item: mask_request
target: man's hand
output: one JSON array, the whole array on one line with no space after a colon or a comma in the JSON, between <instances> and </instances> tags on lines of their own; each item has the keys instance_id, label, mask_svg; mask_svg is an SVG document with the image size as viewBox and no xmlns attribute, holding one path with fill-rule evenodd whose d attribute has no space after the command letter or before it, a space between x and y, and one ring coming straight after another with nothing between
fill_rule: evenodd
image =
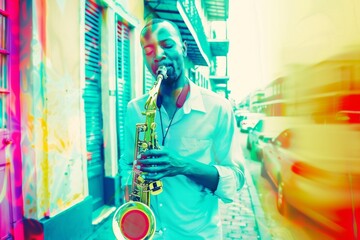
<instances>
[{"instance_id":1,"label":"man's hand","mask_svg":"<svg viewBox=\"0 0 360 240\"><path fill-rule=\"evenodd\" d=\"M219 174L216 168L213 166L198 162L196 160L184 158L180 156L175 152L173 152L165 148L160 149L162 150L156 149L149 150L139 156L137 162L137 168L144 172L143 177L146 180L155 181L160 179L164 177L169 177L179 175L184 175L201 185L209 189L214 192L217 188L218 183L219 179Z\"/></svg>"},{"instance_id":2,"label":"man's hand","mask_svg":"<svg viewBox=\"0 0 360 240\"><path fill-rule=\"evenodd\" d=\"M170 151L165 148L160 150L156 149L149 150L139 156L137 162L137 167L146 174L143 175L144 179L152 181L158 180L164 177L175 176L175 175L184 174L186 170L189 165L184 158L183 158L176 153Z\"/></svg>"}]
</instances>

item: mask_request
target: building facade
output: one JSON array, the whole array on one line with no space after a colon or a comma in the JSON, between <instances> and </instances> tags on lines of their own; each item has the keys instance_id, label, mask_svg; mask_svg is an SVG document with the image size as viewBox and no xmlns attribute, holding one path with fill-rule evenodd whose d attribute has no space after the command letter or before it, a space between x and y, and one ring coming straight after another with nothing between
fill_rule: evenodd
<instances>
[{"instance_id":1,"label":"building facade","mask_svg":"<svg viewBox=\"0 0 360 240\"><path fill-rule=\"evenodd\" d=\"M309 118L315 123L327 124L334 123L360 123L360 107L359 103L360 95L360 65L359 50L352 50L354 51L341 53L314 64L308 65L291 65L286 76L280 77L267 84L263 89L255 91L249 94L249 109L253 112L260 112L264 113L268 116L304 116Z\"/></svg>"},{"instance_id":2,"label":"building facade","mask_svg":"<svg viewBox=\"0 0 360 240\"><path fill-rule=\"evenodd\" d=\"M124 120L128 101L145 93L152 85L153 79L143 64L136 64L143 61L139 41L140 31L147 18L157 16L175 21L179 26L184 38L188 42L189 52L187 63L189 69L188 76L197 84L210 89L210 66L213 58L209 45L209 21L211 1L190 0L172 1L128 0L37 0L0 0L0 75L1 79L0 94L1 98L0 147L0 238L21 239L84 239L92 233L94 226L114 211L123 201L119 173L119 160L123 150ZM221 7L219 11L227 11L227 7Z\"/></svg>"}]
</instances>

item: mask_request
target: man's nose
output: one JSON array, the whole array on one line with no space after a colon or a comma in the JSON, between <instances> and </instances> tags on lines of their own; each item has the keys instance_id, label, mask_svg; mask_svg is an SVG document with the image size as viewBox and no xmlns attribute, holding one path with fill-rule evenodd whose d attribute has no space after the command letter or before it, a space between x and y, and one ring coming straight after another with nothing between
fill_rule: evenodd
<instances>
[{"instance_id":1,"label":"man's nose","mask_svg":"<svg viewBox=\"0 0 360 240\"><path fill-rule=\"evenodd\" d=\"M156 62L158 62L164 59L165 57L165 53L164 49L160 46L159 45L156 49L155 63Z\"/></svg>"}]
</instances>

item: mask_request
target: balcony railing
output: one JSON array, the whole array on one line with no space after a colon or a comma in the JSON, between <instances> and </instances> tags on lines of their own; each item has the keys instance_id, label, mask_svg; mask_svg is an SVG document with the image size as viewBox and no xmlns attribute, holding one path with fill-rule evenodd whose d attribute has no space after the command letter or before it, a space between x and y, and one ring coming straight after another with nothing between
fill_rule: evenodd
<instances>
[{"instance_id":1,"label":"balcony railing","mask_svg":"<svg viewBox=\"0 0 360 240\"><path fill-rule=\"evenodd\" d=\"M179 28L183 38L183 40L187 42L188 48L188 56L192 61L195 65L210 66L210 60L211 55L209 43L205 34L204 28L200 17L195 5L195 0L144 0L145 5L149 7L151 11L163 19L166 19L175 22Z\"/></svg>"}]
</instances>

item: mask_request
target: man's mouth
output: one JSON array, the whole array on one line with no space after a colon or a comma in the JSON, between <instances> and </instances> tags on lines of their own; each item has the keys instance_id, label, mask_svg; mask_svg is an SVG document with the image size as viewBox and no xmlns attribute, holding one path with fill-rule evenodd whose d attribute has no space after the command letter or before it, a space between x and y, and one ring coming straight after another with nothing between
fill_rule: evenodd
<instances>
[{"instance_id":1,"label":"man's mouth","mask_svg":"<svg viewBox=\"0 0 360 240\"><path fill-rule=\"evenodd\" d=\"M156 70L155 75L157 71L158 68L159 69L160 66L165 66L167 71L167 75L169 75L169 72L170 74L173 70L173 69L172 65L160 64L159 64L157 69L156 68L155 72Z\"/></svg>"}]
</instances>

